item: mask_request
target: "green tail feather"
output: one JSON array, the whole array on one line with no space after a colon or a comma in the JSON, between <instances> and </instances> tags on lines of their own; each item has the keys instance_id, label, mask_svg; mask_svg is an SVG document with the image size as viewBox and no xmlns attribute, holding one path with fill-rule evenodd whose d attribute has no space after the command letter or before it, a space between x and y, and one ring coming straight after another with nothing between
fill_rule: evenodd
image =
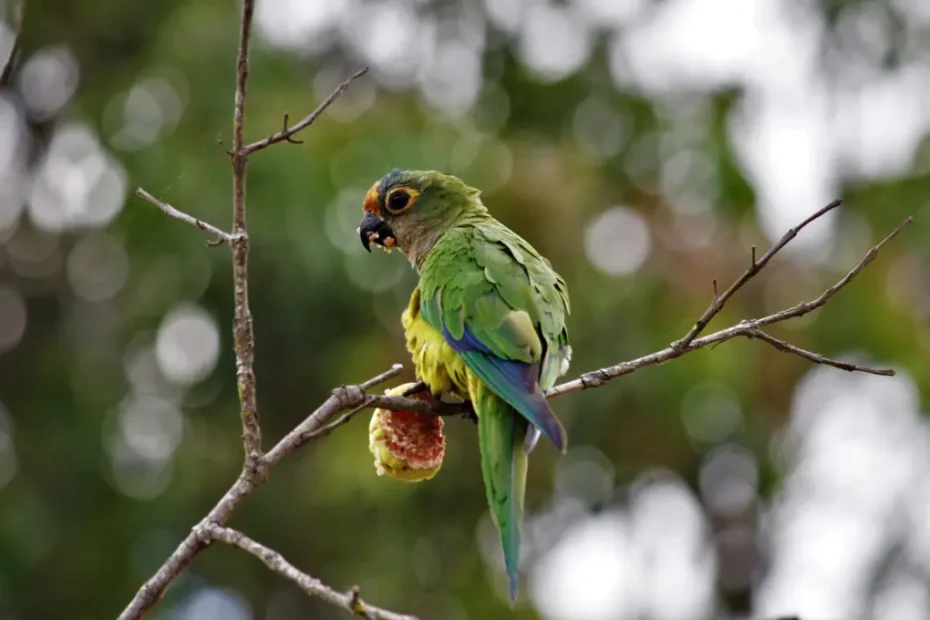
<instances>
[{"instance_id":1,"label":"green tail feather","mask_svg":"<svg viewBox=\"0 0 930 620\"><path fill-rule=\"evenodd\" d=\"M482 385L474 402L478 417L478 430L484 482L491 515L499 531L508 578L511 603L515 600L517 592L520 547L528 458L524 445L528 424L527 420L503 400Z\"/></svg>"}]
</instances>

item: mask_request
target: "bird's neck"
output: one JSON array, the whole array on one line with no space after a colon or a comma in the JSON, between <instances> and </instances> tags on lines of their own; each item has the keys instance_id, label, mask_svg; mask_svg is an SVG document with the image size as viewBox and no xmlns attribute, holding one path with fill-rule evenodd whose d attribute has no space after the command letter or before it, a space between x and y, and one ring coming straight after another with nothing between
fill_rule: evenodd
<instances>
[{"instance_id":1,"label":"bird's neck","mask_svg":"<svg viewBox=\"0 0 930 620\"><path fill-rule=\"evenodd\" d=\"M429 255L438 241L450 230L473 226L492 219L483 205L479 208L467 213L459 213L451 223L442 224L430 223L406 232L403 239L399 238L402 251L415 270L419 274Z\"/></svg>"}]
</instances>

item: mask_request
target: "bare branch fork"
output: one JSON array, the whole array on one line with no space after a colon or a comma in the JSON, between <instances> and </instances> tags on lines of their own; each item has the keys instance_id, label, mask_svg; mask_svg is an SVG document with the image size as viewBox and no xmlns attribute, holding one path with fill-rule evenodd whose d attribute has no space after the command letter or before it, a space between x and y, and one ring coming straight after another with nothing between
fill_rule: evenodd
<instances>
[{"instance_id":1,"label":"bare branch fork","mask_svg":"<svg viewBox=\"0 0 930 620\"><path fill-rule=\"evenodd\" d=\"M414 618L377 608L362 600L356 587L342 594L299 570L274 550L225 525L233 511L265 480L271 468L309 441L323 437L350 420L356 412L372 407L423 412L438 415L462 414L469 408L432 401L368 393L371 389L401 374L400 364L358 385L337 387L317 409L266 453L262 451L254 368L254 338L248 293L248 264L249 240L246 224L246 167L249 155L279 142L299 143L293 136L313 123L366 69L359 71L336 88L313 112L291 127L286 112L281 130L249 145L244 140L244 120L247 89L249 46L254 0L243 0L237 61L232 148L229 152L233 181L233 227L230 233L181 211L139 188L137 195L156 206L167 215L187 223L215 237L208 245L226 244L231 248L234 270L234 306L233 329L245 461L239 477L207 515L197 524L155 573L144 583L118 618L125 620L141 618L158 600L198 553L218 540L256 556L272 570L293 581L310 596L317 597L370 620L415 620ZM548 390L547 398L604 385L612 379L673 359L695 350L738 337L762 340L779 350L844 370L892 376L893 370L871 368L829 358L794 346L765 332L762 327L805 315L825 305L838 291L847 285L875 258L880 249L912 221L909 217L870 250L849 273L817 298L760 318L749 319L705 336L699 336L728 300L806 226L841 204L835 200L791 230L758 260L753 247L748 268L725 292L719 294L716 279L713 283L713 302L684 337L664 349L639 358L589 372ZM12 56L4 70L5 78L12 62Z\"/></svg>"}]
</instances>

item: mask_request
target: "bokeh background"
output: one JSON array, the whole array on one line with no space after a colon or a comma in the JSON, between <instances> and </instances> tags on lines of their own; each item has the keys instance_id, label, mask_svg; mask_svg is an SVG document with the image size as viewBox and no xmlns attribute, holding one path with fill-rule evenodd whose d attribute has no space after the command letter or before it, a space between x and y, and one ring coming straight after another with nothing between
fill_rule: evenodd
<instances>
[{"instance_id":1,"label":"bokeh background","mask_svg":"<svg viewBox=\"0 0 930 620\"><path fill-rule=\"evenodd\" d=\"M246 134L254 140L280 128L282 111L300 118L359 65L372 69L302 137L303 145L283 144L253 156L247 177L259 399L266 446L292 428L338 384L363 380L406 358L398 318L416 278L399 253L366 255L355 236L364 190L391 167L442 169L482 189L492 211L541 250L570 284L574 374L650 352L681 336L712 298L712 279L727 283L747 265L750 245L763 247L835 196L847 205L804 232L714 323L719 327L812 298L847 271L872 244L910 213L917 221L823 311L772 330L801 347L900 370L895 378L853 375L776 352L762 343L733 341L554 402L572 440L563 458L543 441L531 461L522 598L513 613L507 607L496 537L485 507L473 424L449 419L447 461L435 480L414 486L376 476L367 447L367 414L284 462L231 522L337 589L356 585L375 604L439 619L690 620L801 615L805 620L930 619L930 201L930 6L923 0L483 0L258 0ZM231 340L231 268L227 249L204 247L204 235L131 196L137 186L220 226L230 220L230 171L217 139L230 140L238 8L233 0L28 0L22 57L9 87L0 92L0 618L112 618L236 477L242 458ZM199 556L151 617L208 620L339 618L345 613L316 602L239 550L219 546ZM0 59L12 45L11 5L4 3Z\"/></svg>"}]
</instances>

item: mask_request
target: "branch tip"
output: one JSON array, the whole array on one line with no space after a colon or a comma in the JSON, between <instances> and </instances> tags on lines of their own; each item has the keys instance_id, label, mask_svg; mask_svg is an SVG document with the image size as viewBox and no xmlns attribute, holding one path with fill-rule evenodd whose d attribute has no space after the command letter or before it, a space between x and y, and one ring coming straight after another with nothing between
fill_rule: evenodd
<instances>
[{"instance_id":1,"label":"branch tip","mask_svg":"<svg viewBox=\"0 0 930 620\"><path fill-rule=\"evenodd\" d=\"M177 209L171 205L159 199L140 187L136 189L135 194L138 197L158 207L162 212L171 217L187 223L202 231L210 233L216 236L215 240L205 242L211 247L225 243L231 243L235 236L216 227Z\"/></svg>"},{"instance_id":2,"label":"branch tip","mask_svg":"<svg viewBox=\"0 0 930 620\"><path fill-rule=\"evenodd\" d=\"M293 136L309 126L321 116L326 109L345 93L353 81L368 73L368 67L364 67L345 80L313 111L293 126L288 127L288 117L286 112L284 117L285 121L282 130L270 135L264 139L235 150L245 155L249 155L277 143L284 141L295 143L302 143L292 139Z\"/></svg>"}]
</instances>

